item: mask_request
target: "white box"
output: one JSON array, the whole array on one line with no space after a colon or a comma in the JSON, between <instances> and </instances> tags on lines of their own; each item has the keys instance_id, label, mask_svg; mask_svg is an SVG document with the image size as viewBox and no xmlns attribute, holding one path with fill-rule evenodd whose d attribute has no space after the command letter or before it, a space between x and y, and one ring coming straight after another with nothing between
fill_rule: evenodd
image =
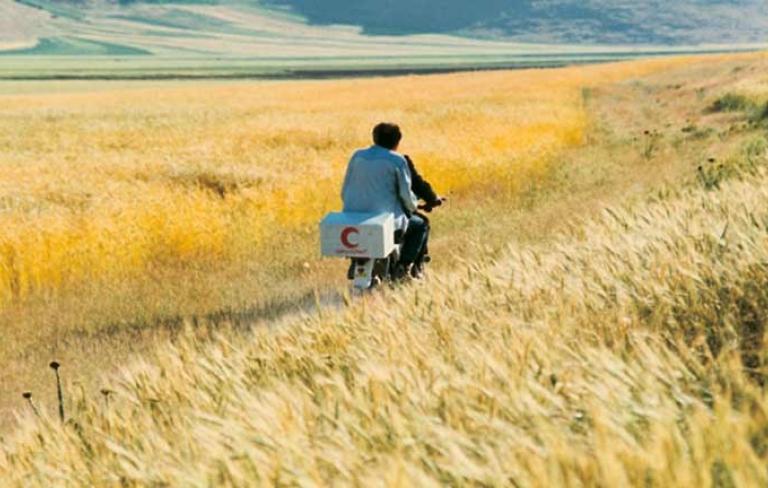
<instances>
[{"instance_id":1,"label":"white box","mask_svg":"<svg viewBox=\"0 0 768 488\"><path fill-rule=\"evenodd\" d=\"M320 224L321 240L321 251L323 256L330 257L357 258L372 258L376 259L388 257L395 249L394 237L395 229L394 215L390 213L374 214L352 213L331 213L326 216Z\"/></svg>"}]
</instances>

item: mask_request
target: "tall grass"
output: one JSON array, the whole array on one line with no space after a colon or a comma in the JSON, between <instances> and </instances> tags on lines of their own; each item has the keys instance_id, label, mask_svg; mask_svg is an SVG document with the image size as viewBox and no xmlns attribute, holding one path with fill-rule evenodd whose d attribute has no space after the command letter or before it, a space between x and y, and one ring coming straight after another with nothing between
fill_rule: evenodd
<instances>
[{"instance_id":1,"label":"tall grass","mask_svg":"<svg viewBox=\"0 0 768 488\"><path fill-rule=\"evenodd\" d=\"M745 114L749 122L755 125L764 125L768 120L768 79L760 72L743 73L740 81L731 86L729 91L724 92L714 100L710 109L714 112L740 112Z\"/></svg>"},{"instance_id":2,"label":"tall grass","mask_svg":"<svg viewBox=\"0 0 768 488\"><path fill-rule=\"evenodd\" d=\"M83 282L101 281L107 294L111 283L141 277L150 269L171 265L183 268L186 262L245 263L279 233L287 249L308 241L320 215L338 207L338 185L350 151L369 142L369 127L383 118L400 122L406 131L405 146L441 191L468 194L479 188L505 194L545 174L553 153L581 142L586 122L581 95L582 86L616 81L689 61L677 59L569 69L331 82L271 83L103 90L93 92L0 96L0 157L3 163L0 186L0 308L40 293L55 294L62 290L77 290Z\"/></svg>"},{"instance_id":3,"label":"tall grass","mask_svg":"<svg viewBox=\"0 0 768 488\"><path fill-rule=\"evenodd\" d=\"M8 483L26 486L75 485L324 485L643 486L765 486L768 482L768 397L766 393L765 310L768 303L768 157L765 141L749 145L739 170L718 185L672 190L630 207L607 209L604 215L561 236L554 244L526 249L512 248L496 261L459 263L455 273L433 279L427 286L400 289L313 316L295 318L243 335L226 332L212 342L201 340L191 327L184 341L131 368L111 387L117 391L111 404L75 389L71 417L65 425L51 419L29 420L14 442L0 451L0 472Z\"/></svg>"}]
</instances>

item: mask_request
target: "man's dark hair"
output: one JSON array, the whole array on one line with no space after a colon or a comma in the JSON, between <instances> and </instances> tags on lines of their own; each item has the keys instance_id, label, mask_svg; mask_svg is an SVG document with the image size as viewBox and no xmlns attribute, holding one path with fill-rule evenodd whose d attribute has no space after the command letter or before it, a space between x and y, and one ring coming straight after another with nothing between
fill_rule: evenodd
<instances>
[{"instance_id":1,"label":"man's dark hair","mask_svg":"<svg viewBox=\"0 0 768 488\"><path fill-rule=\"evenodd\" d=\"M398 145L402 138L402 134L398 125L390 123L379 123L373 130L373 139L375 144L390 150L395 149Z\"/></svg>"}]
</instances>

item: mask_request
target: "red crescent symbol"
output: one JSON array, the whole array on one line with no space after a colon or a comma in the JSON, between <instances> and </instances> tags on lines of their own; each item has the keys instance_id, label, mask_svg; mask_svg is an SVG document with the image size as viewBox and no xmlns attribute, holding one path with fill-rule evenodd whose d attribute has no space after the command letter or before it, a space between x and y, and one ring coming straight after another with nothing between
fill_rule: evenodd
<instances>
[{"instance_id":1,"label":"red crescent symbol","mask_svg":"<svg viewBox=\"0 0 768 488\"><path fill-rule=\"evenodd\" d=\"M358 243L352 243L349 238L353 235L358 235L360 231L353 227L348 227L343 230L341 234L341 242L346 248L350 249L354 249L360 246Z\"/></svg>"}]
</instances>

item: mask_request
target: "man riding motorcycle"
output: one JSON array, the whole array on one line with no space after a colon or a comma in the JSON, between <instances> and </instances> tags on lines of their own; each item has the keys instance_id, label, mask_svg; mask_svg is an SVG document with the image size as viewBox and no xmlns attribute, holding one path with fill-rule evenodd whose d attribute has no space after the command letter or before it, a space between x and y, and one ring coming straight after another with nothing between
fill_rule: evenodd
<instances>
[{"instance_id":1,"label":"man riding motorcycle","mask_svg":"<svg viewBox=\"0 0 768 488\"><path fill-rule=\"evenodd\" d=\"M373 130L374 145L366 149L356 151L349 162L342 189L344 212L371 213L392 213L395 217L396 231L404 232L402 252L396 275L399 279L410 275L415 263L417 270L420 265L419 260L424 256L429 233L428 219L417 213L418 199L414 189L423 197L429 210L443 202L416 171L411 160L396 152L402 139L402 133L397 125L389 123L380 123Z\"/></svg>"}]
</instances>

